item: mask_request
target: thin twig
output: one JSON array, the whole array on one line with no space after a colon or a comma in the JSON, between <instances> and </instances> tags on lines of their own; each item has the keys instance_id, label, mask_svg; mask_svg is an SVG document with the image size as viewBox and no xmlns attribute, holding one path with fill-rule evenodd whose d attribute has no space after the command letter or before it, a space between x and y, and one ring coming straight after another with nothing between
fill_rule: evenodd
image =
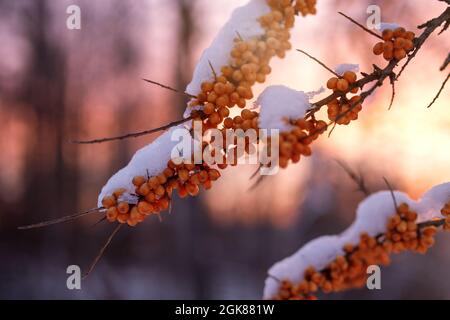
<instances>
[{"instance_id":1,"label":"thin twig","mask_svg":"<svg viewBox=\"0 0 450 320\"><path fill-rule=\"evenodd\" d=\"M210 60L208 60L208 63L211 69L215 79L217 79L217 74Z\"/></svg>"},{"instance_id":2,"label":"thin twig","mask_svg":"<svg viewBox=\"0 0 450 320\"><path fill-rule=\"evenodd\" d=\"M260 171L262 167L262 165L260 165L256 171L255 169L255 172L250 176L249 180L251 180L255 178Z\"/></svg>"},{"instance_id":3,"label":"thin twig","mask_svg":"<svg viewBox=\"0 0 450 320\"><path fill-rule=\"evenodd\" d=\"M71 141L71 143L78 144L95 144L114 141L121 140L129 138L135 138L154 133L161 131L167 130L173 127L184 123L194 118L191 115L190 117L175 121L171 122L170 123L160 127L143 131L132 133L127 134L119 136L105 138L101 138L92 140L77 140Z\"/></svg>"},{"instance_id":4,"label":"thin twig","mask_svg":"<svg viewBox=\"0 0 450 320\"><path fill-rule=\"evenodd\" d=\"M362 176L357 174L344 162L336 159L335 161L339 164L348 175L356 184L358 188L358 192L359 190L367 196L369 196L371 193L367 187L364 179Z\"/></svg>"},{"instance_id":5,"label":"thin twig","mask_svg":"<svg viewBox=\"0 0 450 320\"><path fill-rule=\"evenodd\" d=\"M251 185L248 189L248 191L251 191L257 188L264 180L267 176L265 175L260 175L253 185Z\"/></svg>"},{"instance_id":6,"label":"thin twig","mask_svg":"<svg viewBox=\"0 0 450 320\"><path fill-rule=\"evenodd\" d=\"M418 38L414 39L414 48L413 52L409 54L407 60L401 69L396 78L397 80L405 69L411 60L415 57L417 53L430 35L441 25L446 22L450 20L450 6L438 17L431 20L417 27L420 29L426 28L423 32Z\"/></svg>"},{"instance_id":7,"label":"thin twig","mask_svg":"<svg viewBox=\"0 0 450 320\"><path fill-rule=\"evenodd\" d=\"M197 98L197 96L190 94L186 92L181 91L166 85L160 83L155 81L143 78L142 80L149 83L159 86L165 89L169 90L173 92L187 96L191 98Z\"/></svg>"},{"instance_id":8,"label":"thin twig","mask_svg":"<svg viewBox=\"0 0 450 320\"><path fill-rule=\"evenodd\" d=\"M104 245L102 247L90 266L88 270L83 276L82 278L83 280L87 278L94 269L97 264L103 255L106 249L109 245L115 236L123 225L124 224L118 224L117 227L116 227L108 238Z\"/></svg>"},{"instance_id":9,"label":"thin twig","mask_svg":"<svg viewBox=\"0 0 450 320\"><path fill-rule=\"evenodd\" d=\"M450 63L450 53L449 53L446 59L443 64L440 68L440 71L443 71Z\"/></svg>"},{"instance_id":10,"label":"thin twig","mask_svg":"<svg viewBox=\"0 0 450 320\"><path fill-rule=\"evenodd\" d=\"M432 226L436 227L440 227L446 224L446 219L439 219L437 220L433 220L427 221L417 224L419 229L420 229Z\"/></svg>"},{"instance_id":11,"label":"thin twig","mask_svg":"<svg viewBox=\"0 0 450 320\"><path fill-rule=\"evenodd\" d=\"M297 49L297 51L305 55L319 64L331 73L337 77L340 78L341 76L339 75L324 63L318 59L304 51L299 49Z\"/></svg>"},{"instance_id":12,"label":"thin twig","mask_svg":"<svg viewBox=\"0 0 450 320\"><path fill-rule=\"evenodd\" d=\"M71 215L70 215L56 219L42 222L30 225L17 227L20 230L26 230L40 228L49 226L66 222L72 221L79 218L86 216L93 213L102 212L100 211L104 209L103 207L101 208L94 208L84 212Z\"/></svg>"},{"instance_id":13,"label":"thin twig","mask_svg":"<svg viewBox=\"0 0 450 320\"><path fill-rule=\"evenodd\" d=\"M393 73L389 76L392 89L392 91L390 103L388 109L389 111L392 108L395 97L395 74Z\"/></svg>"},{"instance_id":14,"label":"thin twig","mask_svg":"<svg viewBox=\"0 0 450 320\"><path fill-rule=\"evenodd\" d=\"M432 101L427 107L428 108L430 108L436 101L439 97L445 86L449 79L450 75L450 73L449 73L444 81L441 86L437 94Z\"/></svg>"},{"instance_id":15,"label":"thin twig","mask_svg":"<svg viewBox=\"0 0 450 320\"><path fill-rule=\"evenodd\" d=\"M383 40L382 36L381 36L378 34L365 27L352 18L341 12L337 12L358 26L365 31L374 36L382 40Z\"/></svg>"},{"instance_id":16,"label":"thin twig","mask_svg":"<svg viewBox=\"0 0 450 320\"><path fill-rule=\"evenodd\" d=\"M397 201L395 197L394 191L391 185L387 179L388 178L383 177L383 179L385 182L391 194L395 208L395 211L398 212L398 206Z\"/></svg>"}]
</instances>

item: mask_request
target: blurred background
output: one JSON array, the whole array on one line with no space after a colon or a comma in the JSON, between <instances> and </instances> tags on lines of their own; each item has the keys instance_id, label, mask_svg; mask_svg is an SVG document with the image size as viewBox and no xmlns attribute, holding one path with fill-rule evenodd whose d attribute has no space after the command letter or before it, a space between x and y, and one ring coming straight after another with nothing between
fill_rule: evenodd
<instances>
[{"instance_id":1,"label":"blurred background","mask_svg":"<svg viewBox=\"0 0 450 320\"><path fill-rule=\"evenodd\" d=\"M254 166L229 169L211 191L196 199L176 200L171 215L164 214L162 224L156 217L134 229L124 228L116 237L93 273L82 284L82 291L66 289L66 267L75 263L86 269L114 227L106 223L95 225L96 216L39 230L17 231L18 226L82 211L95 206L99 190L111 175L126 164L137 149L151 142L157 135L99 145L80 146L72 144L68 140L109 136L155 127L180 118L185 106L184 98L142 82L143 76L182 89L189 83L196 61L236 6L245 4L247 0L71 0L0 0L0 299L260 299L268 268L317 236L342 232L353 221L357 205L364 197L334 160L341 160L363 175L370 191L386 189L381 177L386 176L395 186L416 198L432 186L450 179L450 91L446 88L431 109L425 109L437 92L447 73L438 71L448 53L450 34L433 35L396 85L397 94L392 110L388 111L391 90L388 84L367 101L359 121L336 129L330 138L322 137L315 146L313 156L266 180L257 189L249 191ZM446 8L444 3L429 0L401 1L327 1L319 0L317 16L298 18L292 38L293 48L301 48L333 66L342 63L360 63L362 71L370 71L372 63L384 64L382 59L371 54L375 39L338 15L341 10L364 23L368 4L380 4L383 22L396 22L417 33L416 26L440 14ZM450 280L446 280L450 264L450 235L441 233L435 246L425 257L409 254L395 257L393 265L382 270L382 291L359 290L328 296L334 299L450 299ZM258 93L269 84L284 84L299 90L310 91L320 88L329 77L328 72L298 52L291 51L284 60L275 59L269 81L257 88ZM72 3L81 7L82 30L66 29L66 7Z\"/></svg>"}]
</instances>

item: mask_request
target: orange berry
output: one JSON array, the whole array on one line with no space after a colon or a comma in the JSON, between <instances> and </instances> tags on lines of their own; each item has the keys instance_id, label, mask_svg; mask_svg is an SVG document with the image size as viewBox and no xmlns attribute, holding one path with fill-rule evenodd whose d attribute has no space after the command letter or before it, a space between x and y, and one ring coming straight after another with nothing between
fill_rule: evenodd
<instances>
[{"instance_id":1,"label":"orange berry","mask_svg":"<svg viewBox=\"0 0 450 320\"><path fill-rule=\"evenodd\" d=\"M208 181L203 182L203 187L206 189L204 190L208 190L212 188L212 182L210 180L206 180Z\"/></svg>"},{"instance_id":2,"label":"orange berry","mask_svg":"<svg viewBox=\"0 0 450 320\"><path fill-rule=\"evenodd\" d=\"M385 50L383 54L383 58L388 61L392 60L394 56L394 54L392 50L391 51L387 51Z\"/></svg>"},{"instance_id":3,"label":"orange berry","mask_svg":"<svg viewBox=\"0 0 450 320\"><path fill-rule=\"evenodd\" d=\"M327 81L327 88L333 90L337 88L337 84L339 79L335 77L331 78Z\"/></svg>"},{"instance_id":4,"label":"orange berry","mask_svg":"<svg viewBox=\"0 0 450 320\"><path fill-rule=\"evenodd\" d=\"M154 208L151 204L146 201L140 201L138 204L137 208L138 212L142 214L147 215L151 214L154 210Z\"/></svg>"},{"instance_id":5,"label":"orange berry","mask_svg":"<svg viewBox=\"0 0 450 320\"><path fill-rule=\"evenodd\" d=\"M213 84L209 82L203 82L201 85L201 90L206 93L207 92L209 92L213 90Z\"/></svg>"},{"instance_id":6,"label":"orange berry","mask_svg":"<svg viewBox=\"0 0 450 320\"><path fill-rule=\"evenodd\" d=\"M373 53L376 55L381 55L383 53L384 49L384 43L382 42L378 42L373 48Z\"/></svg>"},{"instance_id":7,"label":"orange berry","mask_svg":"<svg viewBox=\"0 0 450 320\"><path fill-rule=\"evenodd\" d=\"M203 111L206 115L208 115L212 114L215 110L215 105L212 103L208 103L204 106Z\"/></svg>"},{"instance_id":8,"label":"orange berry","mask_svg":"<svg viewBox=\"0 0 450 320\"><path fill-rule=\"evenodd\" d=\"M127 190L124 188L118 188L120 189L116 189L113 193L113 194L116 198L116 199L122 196Z\"/></svg>"},{"instance_id":9,"label":"orange berry","mask_svg":"<svg viewBox=\"0 0 450 320\"><path fill-rule=\"evenodd\" d=\"M189 195L194 196L198 195L199 191L199 188L197 184L195 184L187 183L186 185L186 189L189 194Z\"/></svg>"},{"instance_id":10,"label":"orange berry","mask_svg":"<svg viewBox=\"0 0 450 320\"><path fill-rule=\"evenodd\" d=\"M413 41L415 39L415 35L414 32L409 31L405 33L404 38L408 40Z\"/></svg>"},{"instance_id":11,"label":"orange berry","mask_svg":"<svg viewBox=\"0 0 450 320\"><path fill-rule=\"evenodd\" d=\"M224 94L226 89L225 84L224 84L220 82L219 82L214 85L214 90L219 96Z\"/></svg>"},{"instance_id":12,"label":"orange berry","mask_svg":"<svg viewBox=\"0 0 450 320\"><path fill-rule=\"evenodd\" d=\"M221 118L225 118L229 116L229 112L230 113L228 108L224 107L221 107L218 111L219 114Z\"/></svg>"},{"instance_id":13,"label":"orange berry","mask_svg":"<svg viewBox=\"0 0 450 320\"><path fill-rule=\"evenodd\" d=\"M184 182L188 180L189 178L189 171L185 169L182 169L178 171L178 176L180 180L180 181Z\"/></svg>"},{"instance_id":14,"label":"orange berry","mask_svg":"<svg viewBox=\"0 0 450 320\"><path fill-rule=\"evenodd\" d=\"M108 209L116 205L116 201L115 197L111 196L107 196L102 199L102 204L104 208Z\"/></svg>"},{"instance_id":15,"label":"orange berry","mask_svg":"<svg viewBox=\"0 0 450 320\"><path fill-rule=\"evenodd\" d=\"M122 224L128 223L127 222L129 218L129 214L127 213L119 213L117 217L117 221Z\"/></svg>"},{"instance_id":16,"label":"orange berry","mask_svg":"<svg viewBox=\"0 0 450 320\"><path fill-rule=\"evenodd\" d=\"M213 181L215 181L219 179L221 175L219 171L214 169L211 169L208 173L209 179Z\"/></svg>"},{"instance_id":17,"label":"orange berry","mask_svg":"<svg viewBox=\"0 0 450 320\"><path fill-rule=\"evenodd\" d=\"M349 84L347 80L343 79L339 79L336 86L337 90L344 92L348 90L349 86Z\"/></svg>"},{"instance_id":18,"label":"orange berry","mask_svg":"<svg viewBox=\"0 0 450 320\"><path fill-rule=\"evenodd\" d=\"M155 190L155 194L157 197L161 197L164 196L165 192L165 188L163 186L159 185Z\"/></svg>"},{"instance_id":19,"label":"orange berry","mask_svg":"<svg viewBox=\"0 0 450 320\"><path fill-rule=\"evenodd\" d=\"M159 181L157 177L151 177L148 182L148 184L151 189L155 189L160 185Z\"/></svg>"},{"instance_id":20,"label":"orange berry","mask_svg":"<svg viewBox=\"0 0 450 320\"><path fill-rule=\"evenodd\" d=\"M357 77L357 76L354 72L350 71L348 71L344 73L343 78L350 84L354 83L356 81Z\"/></svg>"},{"instance_id":21,"label":"orange berry","mask_svg":"<svg viewBox=\"0 0 450 320\"><path fill-rule=\"evenodd\" d=\"M141 185L138 190L138 194L143 195L141 196L145 196L151 191L149 185L146 183L145 183Z\"/></svg>"},{"instance_id":22,"label":"orange berry","mask_svg":"<svg viewBox=\"0 0 450 320\"><path fill-rule=\"evenodd\" d=\"M167 181L167 179L165 175L163 174L161 174L157 176L158 182L161 184L165 184Z\"/></svg>"},{"instance_id":23,"label":"orange berry","mask_svg":"<svg viewBox=\"0 0 450 320\"><path fill-rule=\"evenodd\" d=\"M129 204L125 202L120 202L117 207L118 212L122 214L128 213L129 209Z\"/></svg>"},{"instance_id":24,"label":"orange berry","mask_svg":"<svg viewBox=\"0 0 450 320\"><path fill-rule=\"evenodd\" d=\"M406 33L406 30L402 27L398 27L400 28L396 28L393 32L393 36L396 37L404 37Z\"/></svg>"},{"instance_id":25,"label":"orange berry","mask_svg":"<svg viewBox=\"0 0 450 320\"><path fill-rule=\"evenodd\" d=\"M394 47L395 49L399 49L403 48L403 47L405 43L405 39L400 37L394 40Z\"/></svg>"},{"instance_id":26,"label":"orange berry","mask_svg":"<svg viewBox=\"0 0 450 320\"><path fill-rule=\"evenodd\" d=\"M117 218L119 213L116 207L111 207L107 210L106 215L106 219L107 217L108 221L112 222L116 221Z\"/></svg>"},{"instance_id":27,"label":"orange berry","mask_svg":"<svg viewBox=\"0 0 450 320\"><path fill-rule=\"evenodd\" d=\"M234 123L233 119L229 118L226 118L224 121L224 127L228 129L233 128L234 124Z\"/></svg>"},{"instance_id":28,"label":"orange berry","mask_svg":"<svg viewBox=\"0 0 450 320\"><path fill-rule=\"evenodd\" d=\"M188 193L185 187L184 186L180 186L182 187L178 188L178 193L180 198L184 198L187 197Z\"/></svg>"},{"instance_id":29,"label":"orange berry","mask_svg":"<svg viewBox=\"0 0 450 320\"><path fill-rule=\"evenodd\" d=\"M403 47L403 49L407 51L408 52L412 50L414 48L414 44L412 40L406 39L405 39Z\"/></svg>"},{"instance_id":30,"label":"orange berry","mask_svg":"<svg viewBox=\"0 0 450 320\"><path fill-rule=\"evenodd\" d=\"M145 196L145 200L150 203L154 202L156 200L156 196L154 192L148 192L150 193Z\"/></svg>"},{"instance_id":31,"label":"orange berry","mask_svg":"<svg viewBox=\"0 0 450 320\"><path fill-rule=\"evenodd\" d=\"M400 61L401 60L405 58L406 56L406 51L403 49L395 49L394 53L394 57L395 59Z\"/></svg>"},{"instance_id":32,"label":"orange berry","mask_svg":"<svg viewBox=\"0 0 450 320\"><path fill-rule=\"evenodd\" d=\"M383 40L387 41L392 39L394 35L394 32L390 29L386 29L382 32L382 36Z\"/></svg>"},{"instance_id":33,"label":"orange berry","mask_svg":"<svg viewBox=\"0 0 450 320\"><path fill-rule=\"evenodd\" d=\"M214 125L214 126L219 124L220 122L221 124L221 119L219 113L215 112L214 112L209 116L209 120L212 125Z\"/></svg>"},{"instance_id":34,"label":"orange berry","mask_svg":"<svg viewBox=\"0 0 450 320\"><path fill-rule=\"evenodd\" d=\"M135 176L132 181L133 185L136 185L134 186L139 187L144 184L147 180L145 177L141 176Z\"/></svg>"},{"instance_id":35,"label":"orange berry","mask_svg":"<svg viewBox=\"0 0 450 320\"><path fill-rule=\"evenodd\" d=\"M226 107L229 103L230 101L228 95L223 95L218 98L217 97L216 103L217 107L222 108Z\"/></svg>"}]
</instances>

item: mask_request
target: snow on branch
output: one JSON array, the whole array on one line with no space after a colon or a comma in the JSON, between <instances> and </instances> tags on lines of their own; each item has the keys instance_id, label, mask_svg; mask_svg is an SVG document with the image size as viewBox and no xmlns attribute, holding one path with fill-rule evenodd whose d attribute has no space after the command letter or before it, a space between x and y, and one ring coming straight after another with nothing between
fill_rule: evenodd
<instances>
[{"instance_id":1,"label":"snow on branch","mask_svg":"<svg viewBox=\"0 0 450 320\"><path fill-rule=\"evenodd\" d=\"M357 209L355 221L349 228L339 235L329 236L323 236L309 242L291 256L275 264L268 272L269 276L265 281L264 298L269 299L279 294L283 282L298 284L304 281L307 270L323 270L339 257L345 256L347 247L355 248L359 243L362 235L366 235L374 239L379 238L387 232L389 223L398 210L394 204L392 196L394 196L397 203L403 207L405 203L414 217L413 211L417 214L414 221L419 226L428 226L430 222L439 221L438 225L442 225L441 221L445 218L443 208L450 207L450 182L435 186L424 194L420 200L415 201L403 192L397 191L384 191L373 194L360 203Z\"/></svg>"}]
</instances>

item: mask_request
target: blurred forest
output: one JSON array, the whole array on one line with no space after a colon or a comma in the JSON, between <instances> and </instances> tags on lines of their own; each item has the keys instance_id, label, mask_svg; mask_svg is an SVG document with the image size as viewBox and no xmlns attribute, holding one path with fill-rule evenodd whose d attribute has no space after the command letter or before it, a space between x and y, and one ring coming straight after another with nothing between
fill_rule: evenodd
<instances>
[{"instance_id":1,"label":"blurred forest","mask_svg":"<svg viewBox=\"0 0 450 320\"><path fill-rule=\"evenodd\" d=\"M126 164L137 149L152 141L156 136L92 146L80 146L70 143L70 139L105 136L151 128L182 117L186 98L143 83L144 76L182 89L189 83L196 60L228 16L218 13L222 4L227 15L233 7L247 2L240 0L211 2L206 0L104 0L98 1L0 0L0 148L0 299L260 299L267 269L275 262L292 253L309 240L320 235L341 232L351 223L358 202L364 198L326 148L319 148L308 162L308 168L290 171L262 185L255 191L247 191L251 183L248 179L254 168L243 168L239 175L233 168L218 189L194 199L175 200L171 215L164 214L162 224L156 218L135 229L125 228L116 237L94 272L82 284L82 291L66 289L66 267L73 264L87 268L113 227L106 223L96 224L96 216L70 223L38 230L18 231L17 226L79 212L95 206L98 192L110 175ZM334 295L330 298L379 299L450 298L450 281L445 281L450 262L448 235L443 234L426 258L409 254L396 257L392 266L382 270L382 291L359 290ZM399 189L405 187L401 176L377 163L350 159L352 167L363 172L371 191L386 189L381 178L386 173ZM379 3L393 21L400 16L420 23L424 18L411 1L365 1L367 4ZM322 1L334 11L344 9L359 21L366 18L364 1L337 1ZM66 6L76 3L82 9L82 30L66 29ZM352 51L367 50L371 42L365 38L351 43ZM433 51L443 62L449 42L446 46L435 44ZM360 31L348 28L339 35L353 39L361 35ZM448 107L449 93L442 95L441 107ZM311 41L306 48L319 53ZM433 62L437 70L442 61L436 58ZM362 54L357 57L369 63L367 55ZM301 64L311 63L296 55ZM332 37L330 28L322 36ZM342 48L350 43L342 41Z\"/></svg>"}]
</instances>

